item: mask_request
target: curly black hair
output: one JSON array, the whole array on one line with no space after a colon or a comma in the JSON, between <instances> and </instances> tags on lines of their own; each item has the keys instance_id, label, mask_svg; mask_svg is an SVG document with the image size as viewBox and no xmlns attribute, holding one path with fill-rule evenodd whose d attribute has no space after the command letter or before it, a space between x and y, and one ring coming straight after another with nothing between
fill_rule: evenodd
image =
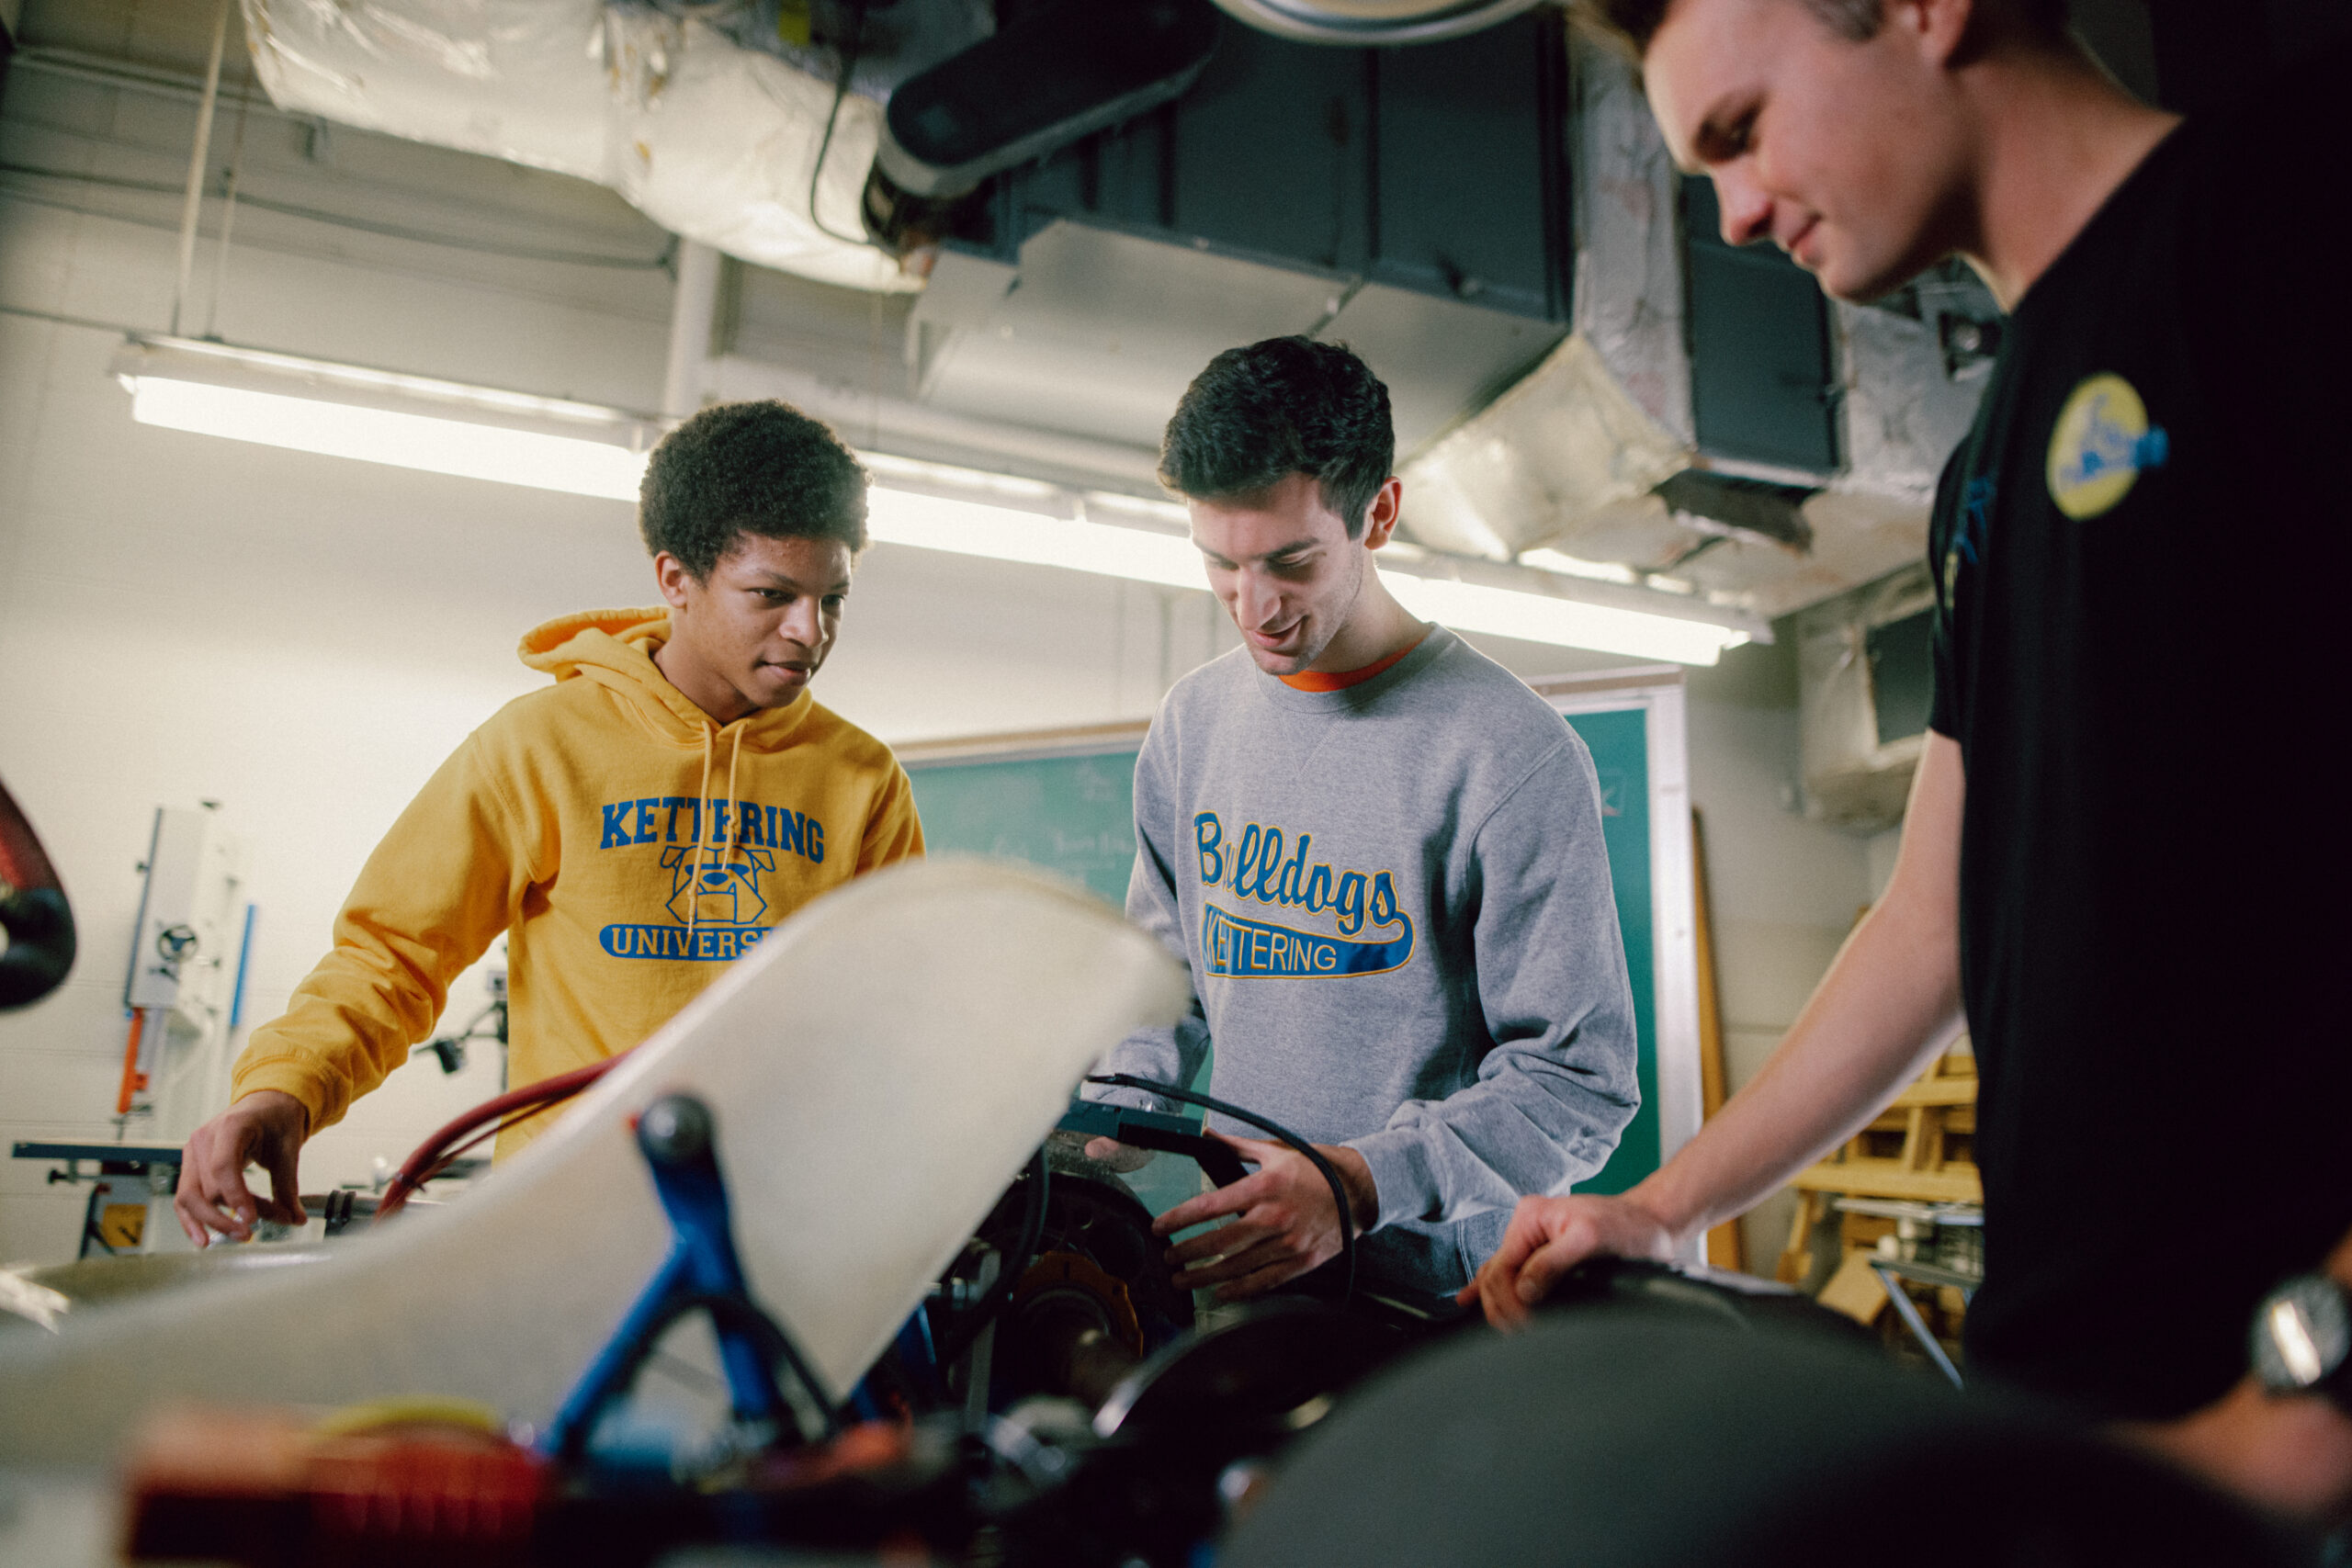
<instances>
[{"instance_id":1,"label":"curly black hair","mask_svg":"<svg viewBox=\"0 0 2352 1568\"><path fill-rule=\"evenodd\" d=\"M697 580L704 580L743 535L837 540L855 554L866 547L866 474L850 451L827 425L778 400L761 400L711 406L687 419L663 439L650 456L640 488L640 531L650 554L670 553Z\"/></svg>"},{"instance_id":2,"label":"curly black hair","mask_svg":"<svg viewBox=\"0 0 2352 1568\"><path fill-rule=\"evenodd\" d=\"M1166 428L1159 473L1163 485L1182 497L1209 501L1258 494L1295 473L1317 479L1324 503L1346 523L1349 538L1362 536L1372 502L1394 469L1395 438L1387 389L1358 356L1345 346L1292 335L1262 341L1219 354L1189 386Z\"/></svg>"}]
</instances>

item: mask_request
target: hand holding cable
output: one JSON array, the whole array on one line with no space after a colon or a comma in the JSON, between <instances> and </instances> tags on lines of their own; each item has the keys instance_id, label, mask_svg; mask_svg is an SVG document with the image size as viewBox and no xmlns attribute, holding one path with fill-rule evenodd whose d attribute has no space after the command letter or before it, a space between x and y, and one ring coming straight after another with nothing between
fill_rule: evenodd
<instances>
[{"instance_id":1,"label":"hand holding cable","mask_svg":"<svg viewBox=\"0 0 2352 1568\"><path fill-rule=\"evenodd\" d=\"M1359 1156L1340 1146L1310 1145L1286 1127L1267 1118L1219 1099L1192 1089L1122 1073L1090 1075L1088 1083L1134 1089L1200 1108L1261 1128L1311 1165L1326 1184L1333 1214L1337 1216L1343 1305L1353 1298L1357 1235L1377 1213L1377 1194L1368 1168ZM1352 1197L1332 1156L1349 1156L1354 1166L1350 1178L1361 1193L1360 1201ZM1251 1294L1272 1286L1266 1284L1247 1287L1238 1294ZM1309 1264L1283 1275L1294 1279L1317 1265ZM1250 1141L1226 1138L1238 1148L1250 1145ZM1187 1205L1179 1205L1169 1213L1175 1215ZM1257 1179L1247 1177L1237 1188ZM1359 1222L1359 1207L1368 1217ZM1221 1291L1226 1299L1238 1299Z\"/></svg>"},{"instance_id":2,"label":"hand holding cable","mask_svg":"<svg viewBox=\"0 0 2352 1568\"><path fill-rule=\"evenodd\" d=\"M1162 1237L1226 1216L1228 1223L1171 1247L1164 1258L1180 1269L1173 1283L1186 1290L1216 1286L1220 1300L1244 1300L1288 1282L1340 1256L1345 1233L1365 1229L1377 1218L1377 1199L1370 1171L1360 1154L1342 1145L1313 1145L1337 1171L1349 1208L1345 1214L1321 1170L1306 1156L1276 1142L1237 1138L1210 1130L1205 1135L1228 1145L1258 1170L1241 1180L1176 1205L1156 1220L1153 1232Z\"/></svg>"}]
</instances>

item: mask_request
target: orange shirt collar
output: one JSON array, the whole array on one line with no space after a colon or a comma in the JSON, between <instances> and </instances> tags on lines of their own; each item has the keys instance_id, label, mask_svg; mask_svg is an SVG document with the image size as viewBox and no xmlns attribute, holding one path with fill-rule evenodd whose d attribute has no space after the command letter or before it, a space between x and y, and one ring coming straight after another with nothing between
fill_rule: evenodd
<instances>
[{"instance_id":1,"label":"orange shirt collar","mask_svg":"<svg viewBox=\"0 0 2352 1568\"><path fill-rule=\"evenodd\" d=\"M1333 672L1307 671L1277 677L1286 685L1302 692L1329 693L1344 690L1371 680L1396 664L1417 649L1428 635L1425 628L1421 637L1372 664L1351 671Z\"/></svg>"}]
</instances>

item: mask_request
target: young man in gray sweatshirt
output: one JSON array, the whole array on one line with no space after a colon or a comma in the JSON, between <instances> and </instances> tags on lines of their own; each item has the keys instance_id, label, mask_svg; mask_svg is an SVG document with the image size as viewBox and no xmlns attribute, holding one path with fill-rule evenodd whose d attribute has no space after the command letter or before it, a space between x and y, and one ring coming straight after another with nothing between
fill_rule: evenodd
<instances>
[{"instance_id":1,"label":"young man in gray sweatshirt","mask_svg":"<svg viewBox=\"0 0 2352 1568\"><path fill-rule=\"evenodd\" d=\"M1221 354L1190 386L1166 432L1161 479L1187 501L1209 581L1245 643L1179 682L1155 716L1135 775L1138 851L1125 908L1190 965L1196 1003L1185 1023L1133 1035L1111 1053L1106 1069L1188 1084L1213 1043L1214 1094L1282 1122L1318 1147L1348 1189L1363 1282L1425 1293L1456 1291L1495 1247L1521 1196L1563 1192L1603 1166L1637 1106L1635 1026L1589 755L1573 730L1524 684L1443 628L1417 621L1384 589L1372 562L1398 523L1400 496L1386 388L1346 348L1286 337ZM1170 1249L1179 1283L1238 1300L1297 1280L1340 1253L1340 1221L1328 1183L1297 1153L1214 1115L1209 1125L1259 1168L1243 1181L1171 1208L1157 1224L1163 1236L1215 1219L1226 1222Z\"/></svg>"}]
</instances>

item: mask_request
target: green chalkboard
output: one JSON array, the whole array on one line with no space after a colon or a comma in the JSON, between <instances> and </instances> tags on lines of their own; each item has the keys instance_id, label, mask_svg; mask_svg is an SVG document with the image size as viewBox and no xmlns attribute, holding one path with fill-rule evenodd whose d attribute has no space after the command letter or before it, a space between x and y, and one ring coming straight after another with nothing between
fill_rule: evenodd
<instances>
[{"instance_id":1,"label":"green chalkboard","mask_svg":"<svg viewBox=\"0 0 2352 1568\"><path fill-rule=\"evenodd\" d=\"M973 853L1025 861L1069 875L1115 907L1123 908L1136 848L1133 823L1133 775L1137 748L1094 754L909 764L909 772L929 852Z\"/></svg>"},{"instance_id":2,"label":"green chalkboard","mask_svg":"<svg viewBox=\"0 0 2352 1568\"><path fill-rule=\"evenodd\" d=\"M1114 907L1123 907L1134 855L1133 770L1136 747L1084 754L908 762L929 850L1001 856L1036 863L1076 879ZM1608 1165L1578 1190L1619 1193L1638 1182L1659 1165L1650 787L1645 709L1638 707L1575 714L1566 717L1593 755L1602 796L1604 837L1634 998L1643 1105ZM1162 1158L1135 1179L1139 1194L1156 1213L1193 1191L1190 1165Z\"/></svg>"},{"instance_id":3,"label":"green chalkboard","mask_svg":"<svg viewBox=\"0 0 2352 1568\"><path fill-rule=\"evenodd\" d=\"M1654 955L1655 921L1652 905L1650 786L1645 709L1623 709L1568 715L1567 719L1592 754L1601 797L1603 831L1619 922L1631 977L1639 1051L1636 1067L1643 1102L1608 1165L1577 1189L1581 1191L1613 1194L1628 1190L1658 1168L1660 1145L1657 1104L1657 1006Z\"/></svg>"}]
</instances>

